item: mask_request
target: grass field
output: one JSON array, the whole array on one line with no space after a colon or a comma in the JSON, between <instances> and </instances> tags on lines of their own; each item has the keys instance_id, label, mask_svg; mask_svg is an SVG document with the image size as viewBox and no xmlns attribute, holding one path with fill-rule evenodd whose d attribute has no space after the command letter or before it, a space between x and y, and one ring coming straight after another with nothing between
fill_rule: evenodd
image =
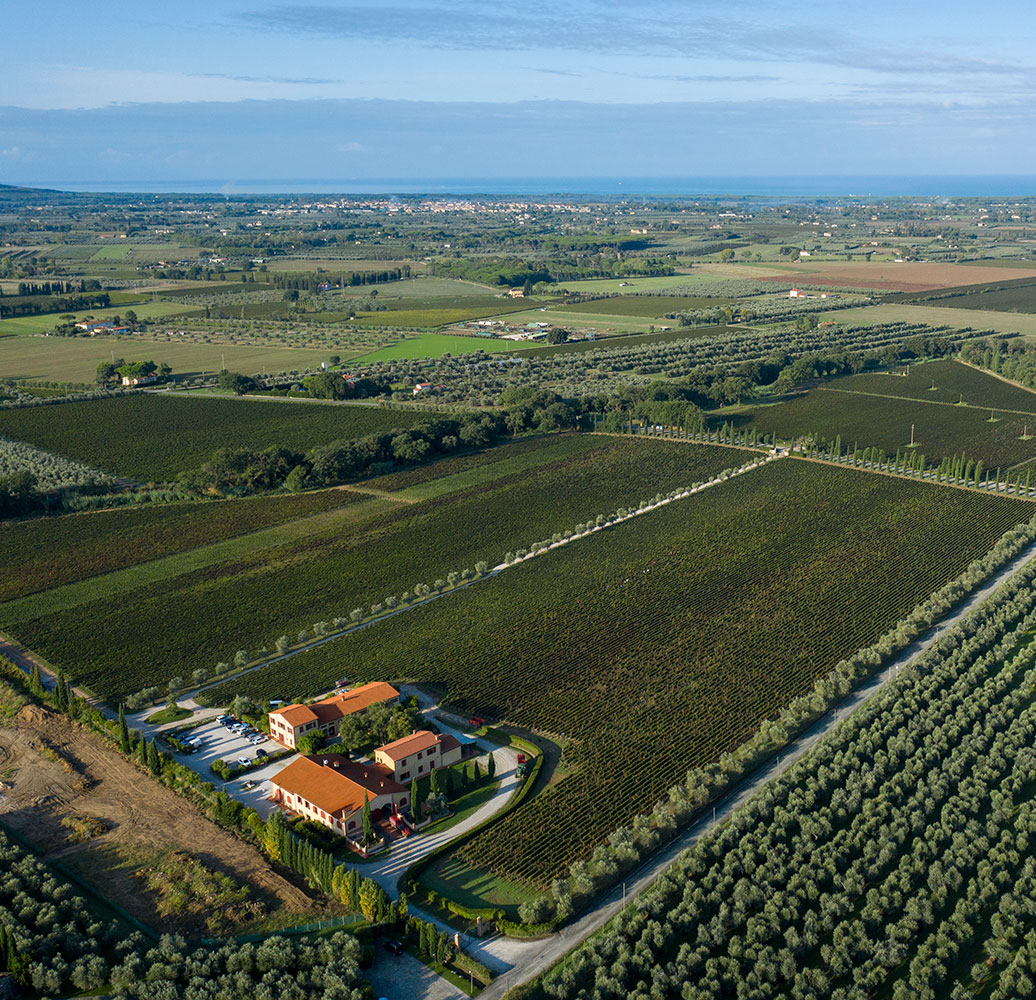
<instances>
[{"instance_id":1,"label":"grass field","mask_svg":"<svg viewBox=\"0 0 1036 1000\"><path fill-rule=\"evenodd\" d=\"M201 308L173 302L149 302L136 305L123 305L87 310L81 310L67 315L74 315L77 321L90 317L99 321L117 316L124 317L127 309L132 309L140 319L156 319L179 315L190 315L198 312ZM64 321L60 318L65 314L52 313L43 315L19 317L0 320L0 337L11 335L26 336L45 332L54 328L59 323ZM57 338L65 341L70 338Z\"/></svg>"},{"instance_id":2,"label":"grass field","mask_svg":"<svg viewBox=\"0 0 1036 1000\"><path fill-rule=\"evenodd\" d=\"M255 535L219 544L246 543L249 548L212 564L205 549L185 554L205 566L153 581L150 562L126 571L141 585L113 603L102 578L68 587L53 600L47 592L0 606L0 625L106 697L119 695L231 657L238 648L272 647L278 637L336 616L347 616L354 607L376 603L485 560L495 565L506 554L588 519L744 462L744 452L615 438L594 437L597 447L586 449L587 435L568 435L567 458L550 449L548 462L477 487L417 504L399 504L381 516L342 530L338 524L289 544L280 541L281 529L270 529L275 539L264 546ZM310 693L307 678L301 674L290 681L291 695ZM147 636L147 656L139 656L141 636Z\"/></svg>"},{"instance_id":3,"label":"grass field","mask_svg":"<svg viewBox=\"0 0 1036 1000\"><path fill-rule=\"evenodd\" d=\"M735 407L713 412L709 420L716 425L728 421L738 427L755 426L761 433L775 433L782 439L814 434L831 442L840 435L843 447L879 447L892 454L910 444L912 426L915 446L930 462L965 452L969 458L981 459L987 468L1008 467L1036 456L1036 440L1022 440L1027 428L1030 435L1036 430L1036 418L997 410L991 423L989 409L920 401L844 391L840 381L772 405Z\"/></svg>"},{"instance_id":4,"label":"grass field","mask_svg":"<svg viewBox=\"0 0 1036 1000\"><path fill-rule=\"evenodd\" d=\"M633 316L610 315L606 312L603 302L599 305L600 312L577 312L563 306L534 308L508 316L508 322L523 323L546 322L556 326L574 329L595 329L606 332L626 333L636 331L646 332L651 320L646 318ZM602 300L607 303L612 300Z\"/></svg>"},{"instance_id":5,"label":"grass field","mask_svg":"<svg viewBox=\"0 0 1036 1000\"><path fill-rule=\"evenodd\" d=\"M241 534L356 503L363 498L359 494L335 489L310 493L194 503L129 507L56 517L39 518L6 524L0 534L0 563L8 568L0 583L0 603L6 601L206 545ZM54 559L55 552L65 553L62 559Z\"/></svg>"},{"instance_id":6,"label":"grass field","mask_svg":"<svg viewBox=\"0 0 1036 1000\"><path fill-rule=\"evenodd\" d=\"M82 461L109 472L144 482L172 481L180 472L196 468L220 448L263 448L274 446L304 451L316 445L409 426L427 418L427 413L348 405L328 405L144 394L34 408L0 411L0 434Z\"/></svg>"},{"instance_id":7,"label":"grass field","mask_svg":"<svg viewBox=\"0 0 1036 1000\"><path fill-rule=\"evenodd\" d=\"M570 292L577 293L585 292L594 293L615 293L620 294L641 291L655 291L678 287L703 287L718 280L713 276L696 270L692 273L678 273L672 276L658 277L608 278L567 281L562 283L564 288Z\"/></svg>"},{"instance_id":8,"label":"grass field","mask_svg":"<svg viewBox=\"0 0 1036 1000\"><path fill-rule=\"evenodd\" d=\"M366 363L414 358L438 358L448 354L456 355L481 351L497 353L506 353L533 348L537 346L534 342L517 342L493 337L465 336L446 333L426 333L407 338L397 343L363 355L354 359Z\"/></svg>"},{"instance_id":9,"label":"grass field","mask_svg":"<svg viewBox=\"0 0 1036 1000\"><path fill-rule=\"evenodd\" d=\"M545 885L574 859L586 857L610 830L655 802L692 767L707 762L746 739L764 719L854 651L873 641L937 587L951 578L1032 510L1021 502L784 459L512 569L493 579L225 685L226 694L240 690L254 697L285 697L304 679L315 690L325 689L347 664L351 678L405 678L437 687L453 710L507 720L525 728L566 735L566 761L576 770L462 849L464 859L517 882Z\"/></svg>"},{"instance_id":10,"label":"grass field","mask_svg":"<svg viewBox=\"0 0 1036 1000\"><path fill-rule=\"evenodd\" d=\"M995 312L976 309L962 309L931 305L883 304L842 310L823 314L821 318L840 323L854 325L876 325L884 323L903 322L961 329L966 327L976 330L988 330L1006 334L1018 333L1030 338L1036 337L1036 314Z\"/></svg>"},{"instance_id":11,"label":"grass field","mask_svg":"<svg viewBox=\"0 0 1036 1000\"><path fill-rule=\"evenodd\" d=\"M264 371L275 372L313 368L328 360L329 349L310 349L167 341L155 341L137 337L60 338L56 337L10 337L0 337L0 369L6 378L17 379L93 382L99 362L111 359L112 354L129 360L150 359L168 363L176 374L216 373L225 363L229 370L252 374Z\"/></svg>"}]
</instances>

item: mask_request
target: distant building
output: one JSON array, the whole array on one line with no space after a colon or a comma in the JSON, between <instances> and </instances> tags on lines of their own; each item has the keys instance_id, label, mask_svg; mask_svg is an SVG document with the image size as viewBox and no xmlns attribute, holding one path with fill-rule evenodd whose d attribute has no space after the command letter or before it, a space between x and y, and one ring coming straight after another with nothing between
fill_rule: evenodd
<instances>
[{"instance_id":1,"label":"distant building","mask_svg":"<svg viewBox=\"0 0 1036 1000\"><path fill-rule=\"evenodd\" d=\"M349 715L364 711L374 704L385 702L390 703L399 699L399 692L386 682L372 682L314 703L310 705L294 704L282 707L270 712L268 718L271 738L292 750L296 747L298 739L305 735L318 732L330 738L337 736L342 719Z\"/></svg>"},{"instance_id":2,"label":"distant building","mask_svg":"<svg viewBox=\"0 0 1036 1000\"><path fill-rule=\"evenodd\" d=\"M409 790L394 780L390 768L360 763L336 754L299 756L270 780L274 790L273 800L289 811L323 824L343 836L357 837L362 831L362 814L365 795L370 805L372 820L376 822L409 808Z\"/></svg>"},{"instance_id":3,"label":"distant building","mask_svg":"<svg viewBox=\"0 0 1036 1000\"><path fill-rule=\"evenodd\" d=\"M427 382L423 382L415 385L413 391L413 395L417 395L432 388L432 383Z\"/></svg>"},{"instance_id":4,"label":"distant building","mask_svg":"<svg viewBox=\"0 0 1036 1000\"><path fill-rule=\"evenodd\" d=\"M407 782L426 774L439 767L449 766L460 761L463 755L463 749L456 737L420 730L376 749L374 753L376 762L390 769L396 782Z\"/></svg>"},{"instance_id":5,"label":"distant building","mask_svg":"<svg viewBox=\"0 0 1036 1000\"><path fill-rule=\"evenodd\" d=\"M806 297L806 293L797 288L792 288L789 292L789 298L802 298Z\"/></svg>"},{"instance_id":6,"label":"distant building","mask_svg":"<svg viewBox=\"0 0 1036 1000\"><path fill-rule=\"evenodd\" d=\"M133 386L158 382L159 376L153 373L152 374L128 376L128 375L121 376L121 384L124 386Z\"/></svg>"},{"instance_id":7,"label":"distant building","mask_svg":"<svg viewBox=\"0 0 1036 1000\"><path fill-rule=\"evenodd\" d=\"M508 295L513 298L519 298L524 297L524 288L512 288L508 290Z\"/></svg>"}]
</instances>

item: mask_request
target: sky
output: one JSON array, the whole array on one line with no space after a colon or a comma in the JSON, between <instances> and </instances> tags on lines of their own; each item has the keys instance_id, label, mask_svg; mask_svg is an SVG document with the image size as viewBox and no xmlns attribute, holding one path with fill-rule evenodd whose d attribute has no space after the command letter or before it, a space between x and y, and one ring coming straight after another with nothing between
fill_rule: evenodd
<instances>
[{"instance_id":1,"label":"sky","mask_svg":"<svg viewBox=\"0 0 1036 1000\"><path fill-rule=\"evenodd\" d=\"M718 176L1035 174L1036 7L1021 0L915 2L784 0L557 0L507 4L469 0L397 0L299 4L258 0L181 0L176 3L51 0L44 18L31 4L10 4L4 14L4 71L0 80L0 182L42 185L211 182L216 190L260 179L296 186L307 180L434 181L446 178L632 178Z\"/></svg>"}]
</instances>

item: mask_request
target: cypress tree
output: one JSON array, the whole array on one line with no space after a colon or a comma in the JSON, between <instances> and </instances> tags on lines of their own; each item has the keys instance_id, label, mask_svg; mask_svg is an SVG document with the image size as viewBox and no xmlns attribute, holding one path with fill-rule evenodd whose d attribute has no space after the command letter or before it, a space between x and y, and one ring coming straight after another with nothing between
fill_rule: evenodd
<instances>
[{"instance_id":1,"label":"cypress tree","mask_svg":"<svg viewBox=\"0 0 1036 1000\"><path fill-rule=\"evenodd\" d=\"M67 698L65 690L65 685L63 673L59 671L57 680L54 691L55 704L58 710L65 711L67 707Z\"/></svg>"},{"instance_id":2,"label":"cypress tree","mask_svg":"<svg viewBox=\"0 0 1036 1000\"><path fill-rule=\"evenodd\" d=\"M373 840L373 824L368 794L365 790L362 816L363 838L364 847L370 845Z\"/></svg>"},{"instance_id":3,"label":"cypress tree","mask_svg":"<svg viewBox=\"0 0 1036 1000\"><path fill-rule=\"evenodd\" d=\"M488 757L487 770L488 779L492 781L496 771L495 757L491 752Z\"/></svg>"},{"instance_id":4,"label":"cypress tree","mask_svg":"<svg viewBox=\"0 0 1036 1000\"><path fill-rule=\"evenodd\" d=\"M349 904L352 910L356 911L359 907L359 899L361 880L358 870L352 868L349 873L349 881L348 885L349 891Z\"/></svg>"},{"instance_id":5,"label":"cypress tree","mask_svg":"<svg viewBox=\"0 0 1036 1000\"><path fill-rule=\"evenodd\" d=\"M29 688L32 695L38 698L42 698L45 693L45 689L43 685L38 664L33 663L31 668L29 680Z\"/></svg>"},{"instance_id":6,"label":"cypress tree","mask_svg":"<svg viewBox=\"0 0 1036 1000\"><path fill-rule=\"evenodd\" d=\"M147 766L149 771L153 776L158 777L161 772L161 761L158 750L153 738L147 745Z\"/></svg>"},{"instance_id":7,"label":"cypress tree","mask_svg":"<svg viewBox=\"0 0 1036 1000\"><path fill-rule=\"evenodd\" d=\"M129 752L130 746L129 733L125 715L125 707L123 703L119 704L119 746L121 751L125 754Z\"/></svg>"}]
</instances>

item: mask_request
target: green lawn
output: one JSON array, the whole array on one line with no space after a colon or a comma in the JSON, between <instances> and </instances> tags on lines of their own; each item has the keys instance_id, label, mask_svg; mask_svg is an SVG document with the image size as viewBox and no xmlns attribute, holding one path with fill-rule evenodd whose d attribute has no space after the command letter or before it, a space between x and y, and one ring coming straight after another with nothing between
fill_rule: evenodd
<instances>
[{"instance_id":1,"label":"green lawn","mask_svg":"<svg viewBox=\"0 0 1036 1000\"><path fill-rule=\"evenodd\" d=\"M516 920L518 906L536 897L537 892L452 855L427 868L418 881L420 886L447 897L464 906L473 908L496 907L506 910L508 919Z\"/></svg>"}]
</instances>

